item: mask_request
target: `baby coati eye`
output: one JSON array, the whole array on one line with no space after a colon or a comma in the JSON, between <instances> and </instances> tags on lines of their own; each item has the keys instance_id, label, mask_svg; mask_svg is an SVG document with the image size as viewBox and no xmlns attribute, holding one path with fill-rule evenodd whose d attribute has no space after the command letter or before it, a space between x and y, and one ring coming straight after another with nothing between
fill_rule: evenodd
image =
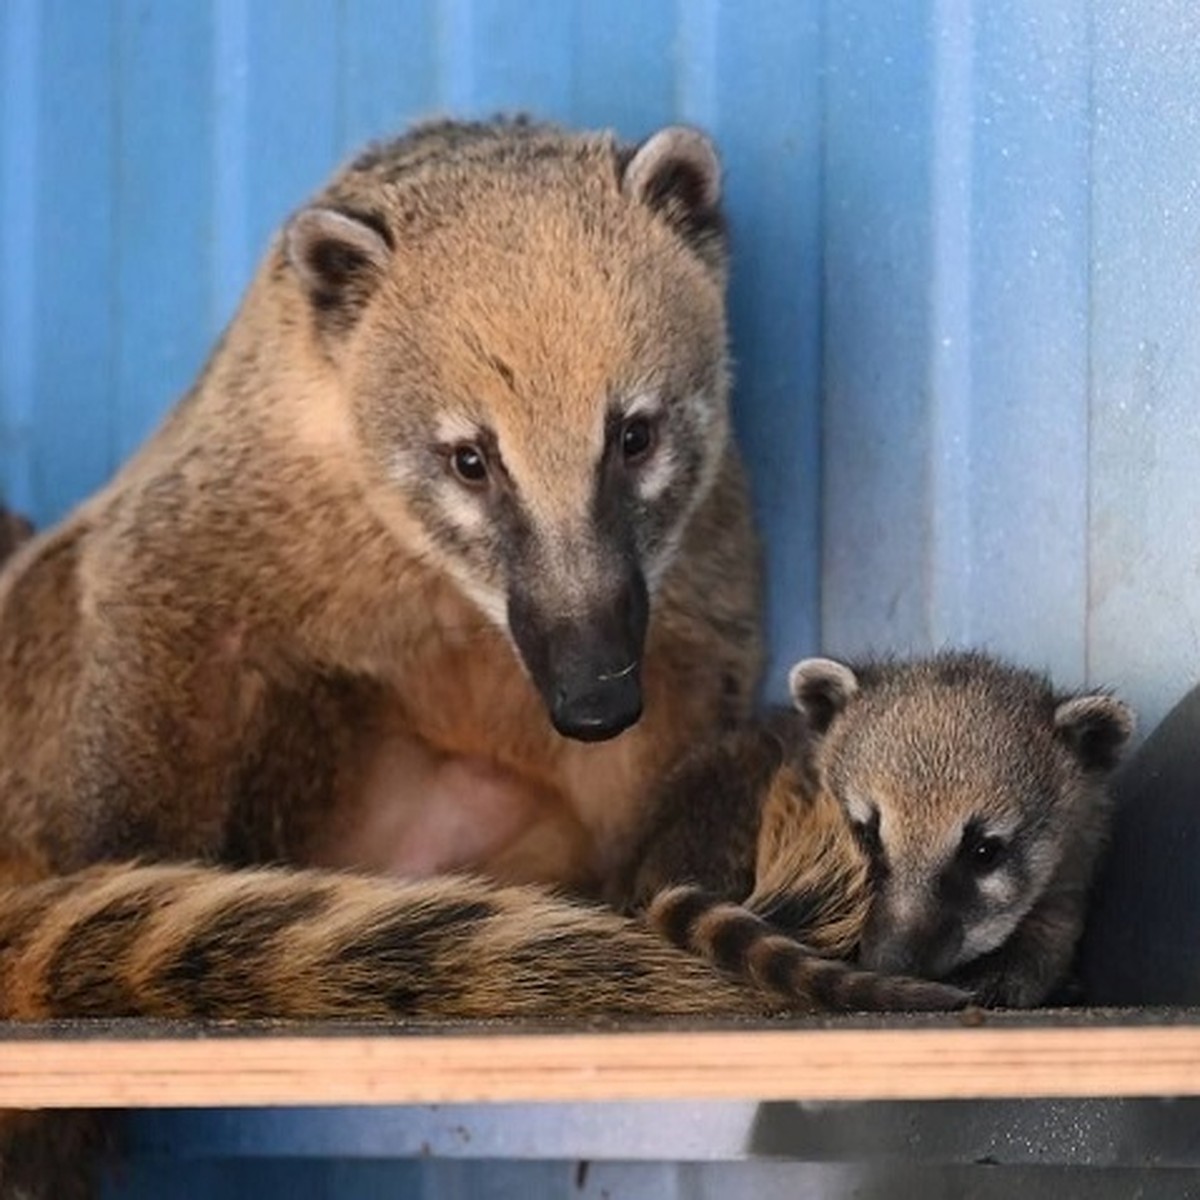
<instances>
[{"instance_id":1,"label":"baby coati eye","mask_svg":"<svg viewBox=\"0 0 1200 1200\"><path fill-rule=\"evenodd\" d=\"M992 835L986 835L969 827L965 833L960 853L963 860L977 873L986 873L998 867L1002 861L1007 850L1007 845L1003 838Z\"/></svg>"},{"instance_id":2,"label":"baby coati eye","mask_svg":"<svg viewBox=\"0 0 1200 1200\"><path fill-rule=\"evenodd\" d=\"M656 438L655 426L649 418L642 416L635 416L627 419L622 426L620 436L620 446L626 464L635 465L646 459L653 450Z\"/></svg>"},{"instance_id":3,"label":"baby coati eye","mask_svg":"<svg viewBox=\"0 0 1200 1200\"><path fill-rule=\"evenodd\" d=\"M467 486L478 489L488 482L488 467L486 458L481 448L473 443L460 443L452 449L450 457L451 468L459 480Z\"/></svg>"},{"instance_id":4,"label":"baby coati eye","mask_svg":"<svg viewBox=\"0 0 1200 1200\"><path fill-rule=\"evenodd\" d=\"M982 840L974 848L971 855L972 861L977 868L984 869L990 869L998 865L1003 855L1005 847L1000 838L990 837Z\"/></svg>"}]
</instances>

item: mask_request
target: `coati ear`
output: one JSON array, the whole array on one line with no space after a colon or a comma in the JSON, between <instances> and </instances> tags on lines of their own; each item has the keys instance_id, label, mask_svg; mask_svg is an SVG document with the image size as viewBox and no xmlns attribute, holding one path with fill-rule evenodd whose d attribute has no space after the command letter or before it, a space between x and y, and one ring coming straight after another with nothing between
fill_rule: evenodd
<instances>
[{"instance_id":1,"label":"coati ear","mask_svg":"<svg viewBox=\"0 0 1200 1200\"><path fill-rule=\"evenodd\" d=\"M672 225L708 264L716 270L723 268L725 248L725 226L720 207L721 193L721 165L715 148L709 137L697 130L682 126L671 126L658 131L636 149L625 165L620 184L628 196L645 204Z\"/></svg>"},{"instance_id":2,"label":"coati ear","mask_svg":"<svg viewBox=\"0 0 1200 1200\"><path fill-rule=\"evenodd\" d=\"M1086 770L1110 771L1116 764L1122 750L1135 729L1136 719L1133 710L1120 700L1105 694L1094 694L1069 699L1059 704L1054 713L1055 732L1068 747Z\"/></svg>"},{"instance_id":3,"label":"coati ear","mask_svg":"<svg viewBox=\"0 0 1200 1200\"><path fill-rule=\"evenodd\" d=\"M796 708L805 715L812 730L818 734L824 733L857 692L859 685L855 673L845 665L826 658L809 658L796 663L789 672L788 680L790 693Z\"/></svg>"},{"instance_id":4,"label":"coati ear","mask_svg":"<svg viewBox=\"0 0 1200 1200\"><path fill-rule=\"evenodd\" d=\"M381 218L320 207L302 210L290 220L285 231L285 246L288 260L308 294L322 325L343 330L352 323L376 287L389 260L394 244L387 226Z\"/></svg>"}]
</instances>

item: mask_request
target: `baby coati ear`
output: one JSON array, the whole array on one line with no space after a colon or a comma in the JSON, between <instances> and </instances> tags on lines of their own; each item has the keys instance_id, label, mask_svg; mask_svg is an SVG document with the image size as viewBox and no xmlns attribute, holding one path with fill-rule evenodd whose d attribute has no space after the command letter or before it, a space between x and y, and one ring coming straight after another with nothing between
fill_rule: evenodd
<instances>
[{"instance_id":1,"label":"baby coati ear","mask_svg":"<svg viewBox=\"0 0 1200 1200\"><path fill-rule=\"evenodd\" d=\"M1133 709L1110 695L1094 694L1069 699L1059 704L1054 715L1055 731L1071 750L1086 770L1110 770L1116 765L1122 750L1134 731L1136 720Z\"/></svg>"},{"instance_id":2,"label":"baby coati ear","mask_svg":"<svg viewBox=\"0 0 1200 1200\"><path fill-rule=\"evenodd\" d=\"M325 329L343 330L352 324L376 287L389 261L394 244L386 224L378 217L314 206L292 217L285 230L285 242L287 258L308 294L320 325Z\"/></svg>"},{"instance_id":3,"label":"baby coati ear","mask_svg":"<svg viewBox=\"0 0 1200 1200\"><path fill-rule=\"evenodd\" d=\"M796 708L805 715L812 730L816 733L824 733L839 714L858 691L858 681L854 672L843 664L824 658L809 658L796 663L789 672L788 680L790 693Z\"/></svg>"},{"instance_id":4,"label":"baby coati ear","mask_svg":"<svg viewBox=\"0 0 1200 1200\"><path fill-rule=\"evenodd\" d=\"M715 147L709 138L697 130L682 126L671 126L660 130L639 146L625 164L621 180L623 190L631 197L644 203L674 227L709 266L718 271L723 268L725 252L725 226L720 208L721 190L721 166Z\"/></svg>"}]
</instances>

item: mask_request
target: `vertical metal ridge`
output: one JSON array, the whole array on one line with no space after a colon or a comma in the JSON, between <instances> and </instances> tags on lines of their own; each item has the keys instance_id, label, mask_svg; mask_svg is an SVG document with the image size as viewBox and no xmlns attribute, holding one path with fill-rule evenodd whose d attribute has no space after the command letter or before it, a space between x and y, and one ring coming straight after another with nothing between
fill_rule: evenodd
<instances>
[{"instance_id":1,"label":"vertical metal ridge","mask_svg":"<svg viewBox=\"0 0 1200 1200\"><path fill-rule=\"evenodd\" d=\"M931 644L966 641L971 637L970 601L973 558L971 512L972 307L971 302L972 243L971 228L974 17L972 0L935 0L932 13L934 43L932 116L929 364L928 527L928 633Z\"/></svg>"},{"instance_id":2,"label":"vertical metal ridge","mask_svg":"<svg viewBox=\"0 0 1200 1200\"><path fill-rule=\"evenodd\" d=\"M248 251L247 136L249 103L247 10L244 0L214 0L213 21L213 57L212 236L210 321L214 332L222 326L234 311L244 287Z\"/></svg>"},{"instance_id":3,"label":"vertical metal ridge","mask_svg":"<svg viewBox=\"0 0 1200 1200\"><path fill-rule=\"evenodd\" d=\"M822 69L816 94L817 111L814 118L818 132L815 206L818 235L813 248L815 255L816 301L815 322L812 334L816 348L814 385L815 421L815 469L814 491L816 506L812 515L813 561L814 579L811 598L812 646L816 652L824 646L826 637L823 572L826 555L826 525L823 515L828 465L823 406L826 393L827 365L826 361L827 289L826 245L828 157L828 116L829 102L827 74ZM818 8L817 31L819 60L823 66L828 60L829 30L828 5L822 0Z\"/></svg>"},{"instance_id":4,"label":"vertical metal ridge","mask_svg":"<svg viewBox=\"0 0 1200 1200\"><path fill-rule=\"evenodd\" d=\"M445 112L460 114L471 107L475 92L474 45L474 13L472 0L437 0L435 50L437 59L436 80L437 105Z\"/></svg>"},{"instance_id":5,"label":"vertical metal ridge","mask_svg":"<svg viewBox=\"0 0 1200 1200\"><path fill-rule=\"evenodd\" d=\"M3 420L2 454L4 501L23 511L32 511L33 499L30 433L34 417L35 361L37 193L38 163L37 145L40 33L38 0L7 0L0 19L3 36L3 102L0 112L0 249L4 265L0 277L0 403Z\"/></svg>"},{"instance_id":6,"label":"vertical metal ridge","mask_svg":"<svg viewBox=\"0 0 1200 1200\"><path fill-rule=\"evenodd\" d=\"M718 38L720 23L721 0L676 0L675 110L678 119L709 129L715 128L718 120Z\"/></svg>"},{"instance_id":7,"label":"vertical metal ridge","mask_svg":"<svg viewBox=\"0 0 1200 1200\"><path fill-rule=\"evenodd\" d=\"M122 361L124 341L121 268L127 233L126 208L130 202L125 144L125 79L122 70L126 57L123 53L126 24L135 7L126 0L119 0L111 8L109 24L109 75L111 92L111 134L109 142L110 232L107 269L104 282L109 322L108 386L104 428L106 475L115 472L120 460L120 434L122 423Z\"/></svg>"},{"instance_id":8,"label":"vertical metal ridge","mask_svg":"<svg viewBox=\"0 0 1200 1200\"><path fill-rule=\"evenodd\" d=\"M1097 598L1094 577L1096 530L1094 461L1096 434L1094 417L1097 399L1094 374L1096 329L1095 310L1095 266L1099 252L1096 236L1096 133L1097 115L1096 92L1096 18L1094 6L1089 4L1084 15L1086 47L1086 108L1088 124L1086 140L1086 161L1087 181L1085 210L1086 280L1085 351L1084 378L1085 402L1085 465L1086 491L1084 499L1085 523L1083 553L1084 566L1082 623L1084 632L1082 652L1083 678L1089 685L1093 683L1093 639Z\"/></svg>"},{"instance_id":9,"label":"vertical metal ridge","mask_svg":"<svg viewBox=\"0 0 1200 1200\"><path fill-rule=\"evenodd\" d=\"M334 118L333 125L336 153L339 157L347 153L349 118L349 62L350 54L349 37L348 0L335 0L335 31L334 68L336 76L334 94Z\"/></svg>"}]
</instances>

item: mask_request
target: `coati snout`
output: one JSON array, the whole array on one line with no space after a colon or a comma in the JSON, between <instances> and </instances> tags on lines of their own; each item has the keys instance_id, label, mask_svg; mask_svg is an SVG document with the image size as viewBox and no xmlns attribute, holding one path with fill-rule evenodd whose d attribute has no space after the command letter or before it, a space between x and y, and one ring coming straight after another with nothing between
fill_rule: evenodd
<instances>
[{"instance_id":1,"label":"coati snout","mask_svg":"<svg viewBox=\"0 0 1200 1200\"><path fill-rule=\"evenodd\" d=\"M524 587L513 588L508 605L509 626L515 643L559 733L580 741L598 741L613 737L636 722L642 714L641 667L649 609L645 578L636 568L619 585L605 607L581 614L577 620L544 620Z\"/></svg>"}]
</instances>

